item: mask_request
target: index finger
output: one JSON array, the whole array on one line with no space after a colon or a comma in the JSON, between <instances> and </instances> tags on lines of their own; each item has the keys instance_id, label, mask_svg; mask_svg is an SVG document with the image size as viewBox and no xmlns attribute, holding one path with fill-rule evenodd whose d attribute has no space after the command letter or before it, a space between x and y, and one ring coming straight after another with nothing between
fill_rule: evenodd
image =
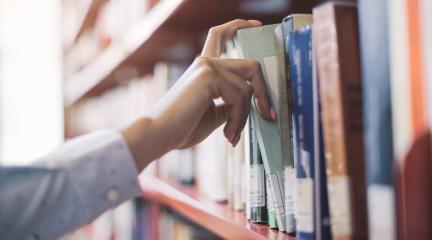
<instances>
[{"instance_id":1,"label":"index finger","mask_svg":"<svg viewBox=\"0 0 432 240\"><path fill-rule=\"evenodd\" d=\"M250 60L234 59L221 59L215 58L210 60L211 61L234 73L251 84L258 109L258 110L263 117L267 119L271 119L275 120L275 113L272 109L270 100L266 85L262 71L259 62L254 61Z\"/></svg>"},{"instance_id":2,"label":"index finger","mask_svg":"<svg viewBox=\"0 0 432 240\"><path fill-rule=\"evenodd\" d=\"M208 57L219 57L222 53L226 42L229 38L233 37L238 29L245 28L261 26L263 24L257 20L247 20L237 19L232 21L231 21L224 24L213 27L209 30L205 44L202 51L201 56Z\"/></svg>"}]
</instances>

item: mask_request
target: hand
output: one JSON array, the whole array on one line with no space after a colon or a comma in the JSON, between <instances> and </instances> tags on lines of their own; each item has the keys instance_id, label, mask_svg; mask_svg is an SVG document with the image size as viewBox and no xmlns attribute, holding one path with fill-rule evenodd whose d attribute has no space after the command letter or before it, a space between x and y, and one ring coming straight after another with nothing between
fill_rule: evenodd
<instances>
[{"instance_id":1,"label":"hand","mask_svg":"<svg viewBox=\"0 0 432 240\"><path fill-rule=\"evenodd\" d=\"M222 124L226 122L224 129L224 135L234 146L238 143L242 129L243 129L249 113L252 95L254 96L260 114L266 119L276 119L275 111L271 107L262 73L259 63L254 61L235 59L220 59L219 57L223 50L225 42L234 35L237 29L258 26L262 24L257 21L235 20L225 24L211 28L209 32L201 57L197 58L165 96L155 105L146 117L141 119L123 131L126 140L129 144L140 170L150 161L159 157L170 150L190 147L200 142ZM224 103L217 106L213 101L218 98L222 98Z\"/></svg>"}]
</instances>

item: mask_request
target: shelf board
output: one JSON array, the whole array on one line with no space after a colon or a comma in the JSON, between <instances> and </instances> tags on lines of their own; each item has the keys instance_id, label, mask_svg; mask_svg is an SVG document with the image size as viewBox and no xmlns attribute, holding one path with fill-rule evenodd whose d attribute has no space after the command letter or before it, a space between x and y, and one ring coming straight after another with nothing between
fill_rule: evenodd
<instances>
[{"instance_id":1,"label":"shelf board","mask_svg":"<svg viewBox=\"0 0 432 240\"><path fill-rule=\"evenodd\" d=\"M81 98L87 95L91 95L93 91L98 91L97 87L104 89L116 84L113 80L115 80L115 74L128 59L142 46L146 46L148 42L161 25L167 20L169 16L185 2L184 0L164 0L152 9L133 29L124 39L121 43L114 44L110 46L98 55L96 59L79 72L67 79L65 83L65 105L70 106Z\"/></svg>"},{"instance_id":2,"label":"shelf board","mask_svg":"<svg viewBox=\"0 0 432 240\"><path fill-rule=\"evenodd\" d=\"M313 0L289 1L279 0L284 7L275 6L264 10L258 10L251 7L250 2L265 2L266 0L258 1L236 0L162 0L125 36L124 41L110 46L102 52L89 64L77 73L67 78L65 84L65 106L69 107L84 98L99 95L107 90L120 84L126 80L153 72L154 65L157 61L190 63L199 52L208 28L237 18L262 20L264 24L280 22L282 18L292 12L310 12L317 1Z\"/></svg>"},{"instance_id":3,"label":"shelf board","mask_svg":"<svg viewBox=\"0 0 432 240\"><path fill-rule=\"evenodd\" d=\"M107 1L108 0L89 0L83 15L82 16L80 20L77 24L73 34L72 34L70 40L69 38L66 44L66 49L72 46L86 30L94 26L96 22L99 12L102 7Z\"/></svg>"},{"instance_id":4,"label":"shelf board","mask_svg":"<svg viewBox=\"0 0 432 240\"><path fill-rule=\"evenodd\" d=\"M140 175L140 181L143 191L143 198L160 203L167 206L210 231L225 239L280 239L295 240L295 237L292 237L287 234L270 228L266 225L250 223L246 218L244 212L232 210L226 203L224 204L215 202L200 193L196 187L177 184L163 181L151 175Z\"/></svg>"}]
</instances>

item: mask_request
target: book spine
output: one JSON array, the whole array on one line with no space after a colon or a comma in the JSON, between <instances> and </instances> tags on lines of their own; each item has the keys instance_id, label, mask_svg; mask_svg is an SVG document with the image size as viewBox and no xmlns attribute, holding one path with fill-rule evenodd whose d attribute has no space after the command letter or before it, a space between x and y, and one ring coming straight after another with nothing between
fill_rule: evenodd
<instances>
[{"instance_id":1,"label":"book spine","mask_svg":"<svg viewBox=\"0 0 432 240\"><path fill-rule=\"evenodd\" d=\"M420 6L422 19L421 23L422 27L423 37L424 58L423 63L432 63L432 31L429 30L432 29L432 1L426 0L421 0ZM429 67L425 67L425 79L427 87L426 93L427 99L428 116L430 141L431 142L430 147L430 153L432 159L432 69L429 64ZM432 162L431 167L432 169ZM431 183L432 185L432 178Z\"/></svg>"},{"instance_id":2,"label":"book spine","mask_svg":"<svg viewBox=\"0 0 432 240\"><path fill-rule=\"evenodd\" d=\"M396 201L398 220L398 239L432 239L432 199L431 146L430 133L427 128L426 92L425 94L426 85L424 73L426 66L423 61L424 49L420 18L421 7L418 0L395 0L389 2L389 27L391 75L391 94L393 119L393 143L396 165Z\"/></svg>"},{"instance_id":3,"label":"book spine","mask_svg":"<svg viewBox=\"0 0 432 240\"><path fill-rule=\"evenodd\" d=\"M286 231L289 233L294 233L295 231L294 206L293 201L294 176L288 174L294 173L293 168L292 143L290 107L289 103L288 80L287 75L289 75L286 68L286 61L287 61L285 53L284 37L282 28L282 24L275 28L275 43L277 50L278 72L278 80L277 84L278 94L278 102L279 102L277 111L278 121L281 137L282 149L284 164L284 182L286 227Z\"/></svg>"},{"instance_id":4,"label":"book spine","mask_svg":"<svg viewBox=\"0 0 432 240\"><path fill-rule=\"evenodd\" d=\"M312 54L311 31L310 27L302 30L296 31L290 33L290 54L291 76L291 90L292 102L293 126L296 130L296 134L294 138L297 143L297 153L299 162L295 166L296 171L297 209L297 226L297 239L302 240L308 240L315 239L314 212L314 128L313 123L314 119L313 110L312 68Z\"/></svg>"},{"instance_id":5,"label":"book spine","mask_svg":"<svg viewBox=\"0 0 432 240\"><path fill-rule=\"evenodd\" d=\"M374 240L396 239L396 215L394 190L393 167L393 152L392 119L390 89L389 54L388 48L387 15L388 1L359 0L359 19L363 86L363 101L365 144L365 153L367 180L368 214L369 232L369 239Z\"/></svg>"},{"instance_id":6,"label":"book spine","mask_svg":"<svg viewBox=\"0 0 432 240\"><path fill-rule=\"evenodd\" d=\"M287 233L295 233L296 229L295 216L295 209L296 205L295 198L295 173L293 147L293 141L291 105L290 69L289 52L289 34L292 30L292 16L283 19L281 26L282 30L282 46L285 57L285 64L284 68L285 72L285 80L279 83L279 88L282 92L280 96L281 101L286 101L287 111L286 121L288 126L288 130L281 129L282 133L288 135L284 137L289 138L283 145L289 152L288 154L290 157L286 159L284 170L285 201Z\"/></svg>"},{"instance_id":7,"label":"book spine","mask_svg":"<svg viewBox=\"0 0 432 240\"><path fill-rule=\"evenodd\" d=\"M267 210L268 224L270 228L278 228L275 211L275 203L273 197L270 179L266 176L266 198Z\"/></svg>"},{"instance_id":8,"label":"book spine","mask_svg":"<svg viewBox=\"0 0 432 240\"><path fill-rule=\"evenodd\" d=\"M223 128L219 126L209 137L199 144L195 152L196 154L196 159L206 159L206 161L196 161L197 175L198 188L204 195L213 200L219 202L223 202L227 201L228 195L228 185L227 181L228 177L227 166L227 143L223 132Z\"/></svg>"},{"instance_id":9,"label":"book spine","mask_svg":"<svg viewBox=\"0 0 432 240\"><path fill-rule=\"evenodd\" d=\"M429 30L432 28L432 1L426 0L421 0L420 5L422 21L421 21L423 37L424 58L423 63L432 63L432 44L430 44L432 41L432 31ZM427 86L427 90L426 94L427 98L429 127L429 133L432 129L432 67L425 67L425 77Z\"/></svg>"},{"instance_id":10,"label":"book spine","mask_svg":"<svg viewBox=\"0 0 432 240\"><path fill-rule=\"evenodd\" d=\"M232 210L240 211L244 209L243 195L244 161L243 141L244 137L242 135L237 146L233 148L227 143L227 150L228 170L227 168L228 174L228 204Z\"/></svg>"},{"instance_id":11,"label":"book spine","mask_svg":"<svg viewBox=\"0 0 432 240\"><path fill-rule=\"evenodd\" d=\"M244 181L245 187L244 185L245 197L245 214L247 219L251 221L251 210L250 191L251 187L250 174L250 167L252 162L251 155L251 133L252 129L251 124L250 117L248 117L244 130L244 167L245 177Z\"/></svg>"},{"instance_id":12,"label":"book spine","mask_svg":"<svg viewBox=\"0 0 432 240\"><path fill-rule=\"evenodd\" d=\"M227 201L228 205L231 209L235 209L235 174L235 161L232 147L227 144L226 143L226 148L227 168Z\"/></svg>"},{"instance_id":13,"label":"book spine","mask_svg":"<svg viewBox=\"0 0 432 240\"><path fill-rule=\"evenodd\" d=\"M266 184L264 168L261 156L256 138L255 131L252 121L249 121L249 128L250 154L249 177L249 188L248 197L250 208L250 222L262 223L267 222L267 215L266 192Z\"/></svg>"},{"instance_id":14,"label":"book spine","mask_svg":"<svg viewBox=\"0 0 432 240\"><path fill-rule=\"evenodd\" d=\"M195 167L194 169L195 163L195 153L193 148L189 148L189 149L180 150L178 154L178 159L177 164L179 168L178 169L178 176L180 183L185 184L191 185L194 183L195 173Z\"/></svg>"},{"instance_id":15,"label":"book spine","mask_svg":"<svg viewBox=\"0 0 432 240\"><path fill-rule=\"evenodd\" d=\"M315 212L316 240L331 240L331 233L330 216L328 199L327 182L325 159L322 120L320 99L319 92L319 82L317 70L317 65L315 49L316 49L316 42L314 42L314 38L312 38L312 55L313 61L312 65L313 77L312 89L313 93L313 113L314 145L314 165L315 179L314 184L315 204Z\"/></svg>"},{"instance_id":16,"label":"book spine","mask_svg":"<svg viewBox=\"0 0 432 240\"><path fill-rule=\"evenodd\" d=\"M362 113L362 94L360 73L357 20L357 7L353 4L330 2L313 9L314 34L316 38L318 70L320 85L320 94L322 109L324 137L329 199L333 239L367 239L367 223L365 203L364 163Z\"/></svg>"}]
</instances>

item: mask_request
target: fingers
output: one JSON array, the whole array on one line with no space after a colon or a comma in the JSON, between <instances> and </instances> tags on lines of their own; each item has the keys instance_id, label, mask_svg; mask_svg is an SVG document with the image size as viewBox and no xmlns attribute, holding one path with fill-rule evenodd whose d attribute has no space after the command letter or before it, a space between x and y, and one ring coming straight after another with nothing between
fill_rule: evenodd
<instances>
[{"instance_id":1,"label":"fingers","mask_svg":"<svg viewBox=\"0 0 432 240\"><path fill-rule=\"evenodd\" d=\"M271 107L270 99L265 82L261 69L260 64L255 61L236 59L211 59L214 63L223 67L231 71L239 76L250 83L253 89L253 94L256 100L256 104L259 112L263 118L267 119L271 119L275 120L276 116L275 112Z\"/></svg>"},{"instance_id":2,"label":"fingers","mask_svg":"<svg viewBox=\"0 0 432 240\"><path fill-rule=\"evenodd\" d=\"M225 43L229 38L233 37L238 29L245 28L261 26L263 24L257 20L247 20L237 19L218 26L212 27L209 31L201 56L210 57L219 57L223 51Z\"/></svg>"},{"instance_id":3,"label":"fingers","mask_svg":"<svg viewBox=\"0 0 432 240\"><path fill-rule=\"evenodd\" d=\"M225 60L203 57L199 57L195 64L198 68L203 80L199 83L204 84L204 91L209 99L215 99L221 97L225 101L226 106L223 110L221 117L213 116L215 121L226 120L227 122L224 128L224 133L227 138L233 145L237 144L240 138L241 132L246 122L248 114L250 110L251 100L253 93L257 98L257 104L262 113L263 117L270 119L272 115L269 98L266 89L265 83L258 63L246 60ZM272 119L275 119L275 114Z\"/></svg>"},{"instance_id":4,"label":"fingers","mask_svg":"<svg viewBox=\"0 0 432 240\"><path fill-rule=\"evenodd\" d=\"M227 121L231 107L231 106L225 103L217 106L216 107L214 103L201 120L199 125L204 127L195 130L194 132L185 143L186 144L180 146L181 149L188 148L195 145L199 143L203 140L215 130Z\"/></svg>"},{"instance_id":5,"label":"fingers","mask_svg":"<svg viewBox=\"0 0 432 240\"><path fill-rule=\"evenodd\" d=\"M223 99L230 107L228 110L227 121L224 130L225 135L234 146L238 143L242 131L246 123L251 104L251 99L253 90L252 87L243 80L237 75L223 68L216 66L217 70L222 77L227 80L221 86L222 90L221 94ZM235 92L225 91L227 90L223 88L230 88L235 90Z\"/></svg>"},{"instance_id":6,"label":"fingers","mask_svg":"<svg viewBox=\"0 0 432 240\"><path fill-rule=\"evenodd\" d=\"M216 31L216 33L222 35L220 36L224 37L225 41L230 38L233 37L237 30L240 29L244 28L261 26L262 24L260 21L256 20L249 20L237 19L226 23L212 28L210 31Z\"/></svg>"}]
</instances>

